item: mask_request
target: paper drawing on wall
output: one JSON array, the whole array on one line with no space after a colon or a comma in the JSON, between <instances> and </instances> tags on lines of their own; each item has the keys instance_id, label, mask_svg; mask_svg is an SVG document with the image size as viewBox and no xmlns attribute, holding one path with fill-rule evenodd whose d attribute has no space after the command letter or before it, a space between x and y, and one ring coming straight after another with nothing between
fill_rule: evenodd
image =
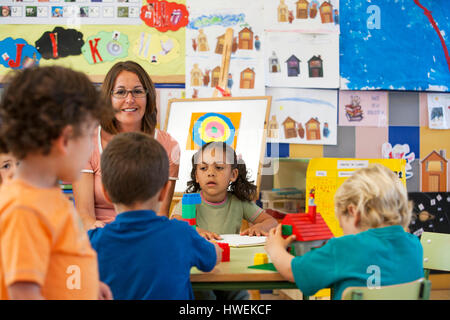
<instances>
[{"instance_id":1,"label":"paper drawing on wall","mask_svg":"<svg viewBox=\"0 0 450 320\"><path fill-rule=\"evenodd\" d=\"M201 86L203 79L203 75L202 71L199 67L198 64L194 64L192 69L191 70L190 75L191 73L191 85L192 87Z\"/></svg>"},{"instance_id":2,"label":"paper drawing on wall","mask_svg":"<svg viewBox=\"0 0 450 320\"><path fill-rule=\"evenodd\" d=\"M421 161L421 182L422 192L447 192L447 167L448 161L446 158L446 150L441 150L438 152L434 150Z\"/></svg>"},{"instance_id":3,"label":"paper drawing on wall","mask_svg":"<svg viewBox=\"0 0 450 320\"><path fill-rule=\"evenodd\" d=\"M128 56L128 52L129 44L128 37L126 34L115 31L111 32L100 31L96 34L88 37L85 43L82 47L81 50L86 61L90 64L95 64L103 62L110 62L115 60L121 58Z\"/></svg>"},{"instance_id":4,"label":"paper drawing on wall","mask_svg":"<svg viewBox=\"0 0 450 320\"><path fill-rule=\"evenodd\" d=\"M42 35L35 43L36 48L41 54L44 59L55 59L62 58L73 55L74 56L81 55L81 47L84 45L83 34L77 30L73 29L65 29L61 27L55 27L52 31L48 31L43 33Z\"/></svg>"},{"instance_id":5,"label":"paper drawing on wall","mask_svg":"<svg viewBox=\"0 0 450 320\"><path fill-rule=\"evenodd\" d=\"M253 31L250 29L252 28L244 27L238 34L238 49L248 50L252 50L253 48Z\"/></svg>"},{"instance_id":6,"label":"paper drawing on wall","mask_svg":"<svg viewBox=\"0 0 450 320\"><path fill-rule=\"evenodd\" d=\"M141 32L139 39L136 40L134 46L133 51L139 58L144 60L154 65L162 63L167 63L172 61L178 57L180 53L180 45L178 41L174 38L172 38L165 34L151 33Z\"/></svg>"},{"instance_id":7,"label":"paper drawing on wall","mask_svg":"<svg viewBox=\"0 0 450 320\"><path fill-rule=\"evenodd\" d=\"M253 89L255 84L255 72L251 68L247 68L241 72L240 77L240 88L243 89Z\"/></svg>"},{"instance_id":8,"label":"paper drawing on wall","mask_svg":"<svg viewBox=\"0 0 450 320\"><path fill-rule=\"evenodd\" d=\"M27 41L21 38L15 39L8 37L0 42L0 57L1 55L0 64L6 68L17 69L21 69L30 67L34 65L38 65L41 58L41 54L37 51L35 47L27 43Z\"/></svg>"},{"instance_id":9,"label":"paper drawing on wall","mask_svg":"<svg viewBox=\"0 0 450 320\"><path fill-rule=\"evenodd\" d=\"M279 119L280 127L278 139L272 136L267 136L267 142L278 143L303 144L320 144L335 145L337 142L337 90L303 89L268 88L266 93L272 96L272 105L269 119L276 117L275 119Z\"/></svg>"},{"instance_id":10,"label":"paper drawing on wall","mask_svg":"<svg viewBox=\"0 0 450 320\"><path fill-rule=\"evenodd\" d=\"M269 72L272 73L281 72L280 63L279 65L279 60L275 52L276 51L273 51L271 57L269 57Z\"/></svg>"},{"instance_id":11,"label":"paper drawing on wall","mask_svg":"<svg viewBox=\"0 0 450 320\"><path fill-rule=\"evenodd\" d=\"M277 13L278 21L281 22L287 22L288 20L288 7L285 3L285 0L280 0L280 2L278 6Z\"/></svg>"},{"instance_id":12,"label":"paper drawing on wall","mask_svg":"<svg viewBox=\"0 0 450 320\"><path fill-rule=\"evenodd\" d=\"M306 132L306 139L309 140L321 140L320 123L317 117L316 118L312 118L305 124ZM329 130L328 133L329 135Z\"/></svg>"},{"instance_id":13,"label":"paper drawing on wall","mask_svg":"<svg viewBox=\"0 0 450 320\"><path fill-rule=\"evenodd\" d=\"M345 113L348 120L349 121L361 121L363 118L363 111L362 111L360 103L361 101L360 97L355 95L356 96L351 96L351 103L345 105Z\"/></svg>"},{"instance_id":14,"label":"paper drawing on wall","mask_svg":"<svg viewBox=\"0 0 450 320\"><path fill-rule=\"evenodd\" d=\"M198 51L209 51L209 46L207 37L204 33L203 29L199 29L199 33L197 39L197 45Z\"/></svg>"},{"instance_id":15,"label":"paper drawing on wall","mask_svg":"<svg viewBox=\"0 0 450 320\"><path fill-rule=\"evenodd\" d=\"M428 125L430 129L450 129L450 95L446 94L439 94L433 93L435 94L427 94L428 110Z\"/></svg>"},{"instance_id":16,"label":"paper drawing on wall","mask_svg":"<svg viewBox=\"0 0 450 320\"><path fill-rule=\"evenodd\" d=\"M165 32L169 30L176 31L182 27L186 26L188 22L189 13L185 5L173 2L169 2L162 0L157 1L155 0L147 0L147 4L143 6L142 5L140 18L150 27L156 28L159 32Z\"/></svg>"},{"instance_id":17,"label":"paper drawing on wall","mask_svg":"<svg viewBox=\"0 0 450 320\"><path fill-rule=\"evenodd\" d=\"M406 161L405 171L406 179L410 179L413 175L411 163L415 160L415 153L410 151L410 146L407 144L396 144L393 148L390 143L387 142L382 145L382 157L386 159L405 159Z\"/></svg>"},{"instance_id":18,"label":"paper drawing on wall","mask_svg":"<svg viewBox=\"0 0 450 320\"><path fill-rule=\"evenodd\" d=\"M323 61L320 55L316 56L314 56L308 60L309 76L310 77L323 77Z\"/></svg>"},{"instance_id":19,"label":"paper drawing on wall","mask_svg":"<svg viewBox=\"0 0 450 320\"><path fill-rule=\"evenodd\" d=\"M270 138L278 138L278 134L279 126L278 122L276 118L276 115L272 115L268 123L267 130L267 137Z\"/></svg>"},{"instance_id":20,"label":"paper drawing on wall","mask_svg":"<svg viewBox=\"0 0 450 320\"><path fill-rule=\"evenodd\" d=\"M300 73L300 64L301 60L296 57L295 55L291 55L289 58L289 59L286 60L288 77L297 77Z\"/></svg>"},{"instance_id":21,"label":"paper drawing on wall","mask_svg":"<svg viewBox=\"0 0 450 320\"><path fill-rule=\"evenodd\" d=\"M195 150L207 143L213 141L222 141L233 147L235 150L241 116L241 113L237 112L232 112L230 113L192 113L187 143L186 150Z\"/></svg>"}]
</instances>

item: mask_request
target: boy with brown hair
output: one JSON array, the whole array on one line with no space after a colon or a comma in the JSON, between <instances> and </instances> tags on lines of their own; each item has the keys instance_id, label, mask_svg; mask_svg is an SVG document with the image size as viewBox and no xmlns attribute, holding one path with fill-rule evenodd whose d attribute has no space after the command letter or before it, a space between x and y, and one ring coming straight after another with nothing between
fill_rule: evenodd
<instances>
[{"instance_id":1,"label":"boy with brown hair","mask_svg":"<svg viewBox=\"0 0 450 320\"><path fill-rule=\"evenodd\" d=\"M101 158L102 181L106 198L111 200L118 215L114 221L103 228L92 229L88 232L91 243L98 255L100 278L111 287L115 299L145 300L150 299L161 300L174 299L179 300L194 299L190 279L190 270L194 266L203 271L211 271L221 260L221 250L219 246L204 239L190 226L184 221L172 220L156 214L168 188L168 176L169 164L167 154L161 144L149 135L137 132L118 133L109 143L103 152Z\"/></svg>"},{"instance_id":2,"label":"boy with brown hair","mask_svg":"<svg viewBox=\"0 0 450 320\"><path fill-rule=\"evenodd\" d=\"M112 298L108 287L99 283L97 260L72 203L61 192L58 180L73 181L77 179L91 152L92 135L102 114L108 114L108 110L93 85L84 74L60 66L27 68L8 77L8 84L0 103L0 153L11 153L20 163L13 178L2 185L0 192L0 299L84 299Z\"/></svg>"}]
</instances>

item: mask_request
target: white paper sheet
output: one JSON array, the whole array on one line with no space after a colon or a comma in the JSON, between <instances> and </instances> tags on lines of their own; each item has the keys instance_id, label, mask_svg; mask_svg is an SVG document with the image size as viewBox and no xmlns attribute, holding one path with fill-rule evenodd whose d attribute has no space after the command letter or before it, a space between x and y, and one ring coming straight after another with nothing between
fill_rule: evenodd
<instances>
[{"instance_id":1,"label":"white paper sheet","mask_svg":"<svg viewBox=\"0 0 450 320\"><path fill-rule=\"evenodd\" d=\"M253 246L257 246L264 245L266 242L266 236L242 236L238 234L223 234L221 236L223 240L217 240L217 242L224 243L228 243L230 247L238 247Z\"/></svg>"}]
</instances>

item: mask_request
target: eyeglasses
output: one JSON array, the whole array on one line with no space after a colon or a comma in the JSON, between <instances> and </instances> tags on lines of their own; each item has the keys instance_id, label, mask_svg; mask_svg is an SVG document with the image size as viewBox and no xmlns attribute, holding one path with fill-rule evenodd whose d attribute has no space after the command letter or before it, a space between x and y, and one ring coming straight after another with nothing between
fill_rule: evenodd
<instances>
[{"instance_id":1,"label":"eyeglasses","mask_svg":"<svg viewBox=\"0 0 450 320\"><path fill-rule=\"evenodd\" d=\"M131 90L127 90L123 88L118 88L120 89L112 90L112 96L119 99L123 99L127 97L129 92L130 93L131 93L134 98L142 98L146 96L147 92L147 90L140 88L136 88Z\"/></svg>"}]
</instances>

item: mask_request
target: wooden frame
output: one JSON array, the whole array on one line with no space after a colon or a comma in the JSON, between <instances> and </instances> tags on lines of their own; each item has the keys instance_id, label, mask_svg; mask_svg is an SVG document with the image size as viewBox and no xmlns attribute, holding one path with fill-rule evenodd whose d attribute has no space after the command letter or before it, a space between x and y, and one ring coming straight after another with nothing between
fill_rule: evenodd
<instances>
[{"instance_id":1,"label":"wooden frame","mask_svg":"<svg viewBox=\"0 0 450 320\"><path fill-rule=\"evenodd\" d=\"M251 180L254 180L257 187L257 192L259 195L260 182L260 178L264 156L266 140L266 132L271 103L271 96L258 96L256 97L234 97L212 98L190 99L173 99L169 100L168 108L164 125L164 130L168 132L179 143L181 151L180 164L179 180L176 185L175 192L176 197L181 196L186 189L186 184L190 179L191 163L191 159L196 150L188 150L187 143L190 126L190 122L192 113L206 113L213 112L217 113L234 112L241 112L241 117L239 129L237 137L236 154L242 154L242 158L251 172ZM246 139L242 136L247 133L252 134Z\"/></svg>"}]
</instances>

